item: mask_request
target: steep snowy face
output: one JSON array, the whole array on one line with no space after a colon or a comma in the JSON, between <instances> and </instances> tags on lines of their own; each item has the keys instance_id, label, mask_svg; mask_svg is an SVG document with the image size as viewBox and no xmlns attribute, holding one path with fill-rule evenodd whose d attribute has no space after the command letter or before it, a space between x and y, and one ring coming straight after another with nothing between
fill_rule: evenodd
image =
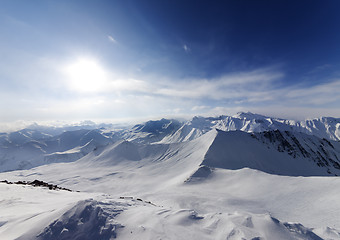
<instances>
[{"instance_id":1,"label":"steep snowy face","mask_svg":"<svg viewBox=\"0 0 340 240\"><path fill-rule=\"evenodd\" d=\"M286 152L291 156L296 159L304 158L309 160L315 163L318 167L327 169L328 174L332 174L339 175L340 167L340 142L324 139L326 138L321 139L315 136L309 135L302 133L285 131L283 132L276 130L272 131L252 134L255 138L269 146L274 149L280 152Z\"/></svg>"},{"instance_id":2,"label":"steep snowy face","mask_svg":"<svg viewBox=\"0 0 340 240\"><path fill-rule=\"evenodd\" d=\"M175 132L164 137L160 142L164 143L189 141L198 137L213 129L217 129L225 131L233 131L238 130L249 133L276 130L285 131L300 132L332 140L340 140L340 119L322 117L318 119L299 121L288 120L268 117L257 114L241 112L233 116L207 117L195 117L191 120L185 123Z\"/></svg>"},{"instance_id":3,"label":"steep snowy face","mask_svg":"<svg viewBox=\"0 0 340 240\"><path fill-rule=\"evenodd\" d=\"M188 142L168 144L143 144L126 141L122 141L97 149L78 161L74 164L82 164L95 168L102 167L106 167L117 173L120 177L116 184L120 185L118 181L122 181L126 184L131 181L130 189L139 189L148 184L154 188L164 188L164 185L176 183L181 185L192 173L198 169L209 147L217 134L216 131L211 131L203 136L192 141ZM133 178L137 176L144 176L143 181L139 181Z\"/></svg>"},{"instance_id":4,"label":"steep snowy face","mask_svg":"<svg viewBox=\"0 0 340 240\"><path fill-rule=\"evenodd\" d=\"M301 132L305 132L305 133L318 136L322 138L325 138L333 140L340 140L340 118L324 117L319 118L310 120L307 120L300 122L300 126L306 130L301 130Z\"/></svg>"},{"instance_id":5,"label":"steep snowy face","mask_svg":"<svg viewBox=\"0 0 340 240\"><path fill-rule=\"evenodd\" d=\"M340 175L340 143L300 133L295 133L286 131L282 132L278 130L251 134L240 131L232 131L226 132L219 130L217 136L206 154L202 165L210 168L239 169L246 167L263 171L268 173L275 174L293 176L307 176Z\"/></svg>"},{"instance_id":6,"label":"steep snowy face","mask_svg":"<svg viewBox=\"0 0 340 240\"><path fill-rule=\"evenodd\" d=\"M20 169L26 169L45 164L56 162L68 162L77 160L95 149L96 147L106 145L112 142L112 139L106 136L99 130L84 130L68 131L56 136L52 136L33 130L24 129L20 131L1 135L0 148L0 171L8 171Z\"/></svg>"},{"instance_id":7,"label":"steep snowy face","mask_svg":"<svg viewBox=\"0 0 340 240\"><path fill-rule=\"evenodd\" d=\"M52 136L39 131L27 129L24 129L19 131L8 133L0 133L0 144L3 146L19 146L32 141L37 141L45 139L51 138Z\"/></svg>"},{"instance_id":8,"label":"steep snowy face","mask_svg":"<svg viewBox=\"0 0 340 240\"><path fill-rule=\"evenodd\" d=\"M179 121L172 119L171 120L165 119L163 117L163 119L156 121L149 121L144 124L139 124L134 126L133 129L143 132L154 133L154 134L159 133L170 132L176 130L180 127L181 123Z\"/></svg>"},{"instance_id":9,"label":"steep snowy face","mask_svg":"<svg viewBox=\"0 0 340 240\"><path fill-rule=\"evenodd\" d=\"M337 169L331 159L335 161L339 156L339 142L319 138L301 133L274 131L255 133L248 133L241 131L224 131L214 129L191 141L165 144L146 144L123 140L98 147L79 160L68 163L60 163L42 166L28 170L0 173L0 179L33 181L37 178L47 182L82 192L54 191L38 187L0 183L0 239L73 239L78 238L105 239L193 239L340 239L339 223L340 205L338 201L340 181L337 177L290 177L294 176L329 176L337 173Z\"/></svg>"},{"instance_id":10,"label":"steep snowy face","mask_svg":"<svg viewBox=\"0 0 340 240\"><path fill-rule=\"evenodd\" d=\"M267 117L258 114L254 114L247 112L249 113L239 113L230 119L232 120L239 119L244 121L244 126L238 129L233 130L240 130L248 132L260 132L272 130L289 131L307 133L305 134L313 135L331 140L340 140L340 118L322 117L310 120L297 121Z\"/></svg>"},{"instance_id":11,"label":"steep snowy face","mask_svg":"<svg viewBox=\"0 0 340 240\"><path fill-rule=\"evenodd\" d=\"M131 128L121 132L120 134L123 139L136 142L143 143L149 143L158 142L162 140L163 138L176 132L182 125L180 121L172 119L164 119L154 121L149 121L145 123L136 125Z\"/></svg>"},{"instance_id":12,"label":"steep snowy face","mask_svg":"<svg viewBox=\"0 0 340 240\"><path fill-rule=\"evenodd\" d=\"M197 138L209 131L215 128L216 120L220 120L215 118L194 117L191 121L188 121L181 126L177 131L170 135L164 137L160 142L161 143L166 143L183 142L192 140Z\"/></svg>"},{"instance_id":13,"label":"steep snowy face","mask_svg":"<svg viewBox=\"0 0 340 240\"><path fill-rule=\"evenodd\" d=\"M115 165L122 161L126 160L129 161L137 161L141 160L141 158L139 152L139 148L137 144L127 141L124 140L108 146L102 149L95 150L93 155L89 156L90 161L93 163L97 163L98 165L102 165L106 166Z\"/></svg>"},{"instance_id":14,"label":"steep snowy face","mask_svg":"<svg viewBox=\"0 0 340 240\"><path fill-rule=\"evenodd\" d=\"M123 140L135 143L146 144L165 144L186 142L194 140L212 130L215 129L226 131L241 131L249 133L259 133L269 131L278 130L282 133L286 131L304 133L331 140L340 140L340 119L334 118L324 117L317 119L302 121L296 121L273 118L251 113L239 113L234 116L206 117L195 117L191 120L184 123L173 119L163 119L156 121L151 121L128 128L112 129L90 129L96 126L85 125L84 127L89 129L79 129L75 126L64 129L72 129L72 131L65 131L57 135L52 135L62 129L45 128L36 126L36 129L25 129L11 133L0 133L0 171L6 171L20 169L26 169L45 164L56 162L69 162L77 160L86 155L98 147ZM322 158L333 159L334 157L325 156L321 150L319 156L320 160L318 164L327 166L325 162Z\"/></svg>"}]
</instances>

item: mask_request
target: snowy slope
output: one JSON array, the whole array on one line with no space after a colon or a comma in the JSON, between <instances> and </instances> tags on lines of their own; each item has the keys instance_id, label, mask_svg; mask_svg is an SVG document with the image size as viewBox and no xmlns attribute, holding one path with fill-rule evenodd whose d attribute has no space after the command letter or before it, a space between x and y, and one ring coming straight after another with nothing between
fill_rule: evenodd
<instances>
[{"instance_id":1,"label":"snowy slope","mask_svg":"<svg viewBox=\"0 0 340 240\"><path fill-rule=\"evenodd\" d=\"M208 139L211 135L218 134L210 147L209 141L201 144L203 149L210 148L202 165L231 169L239 169L245 167L256 169L273 174L310 176L325 175L340 175L340 149L339 142L323 139L302 133L276 130L272 131L249 133L242 131L233 131L209 130L211 126L202 130L209 132L203 139ZM192 146L200 136L195 134L194 140L186 139L174 143L154 142L150 144L139 141L116 140L114 144L112 138L105 135L98 130L76 130L78 131L67 132L44 141L29 141L22 145L1 148L1 166L3 171L18 169L26 169L45 164L60 162L73 162L89 154L91 162L103 162L103 159L114 158L116 162L122 159L132 159L136 161L150 159L156 161L167 154L170 156L179 154L177 149L172 153L164 153L175 146L181 148L189 148L188 152L196 148ZM202 120L205 124L207 119L200 119L200 123L194 122L196 127L202 125ZM169 127L173 122L168 122ZM105 153L99 154L100 150Z\"/></svg>"},{"instance_id":2,"label":"snowy slope","mask_svg":"<svg viewBox=\"0 0 340 240\"><path fill-rule=\"evenodd\" d=\"M317 136L321 138L325 138L331 140L340 140L340 118L322 117L317 119L300 121L288 120L269 117L256 114L241 112L234 116L207 117L195 117L191 120L187 122L176 132L163 138L161 142L165 143L170 142L178 142L192 140L213 129L217 129L225 131L233 131L238 130L250 133L253 132L260 132L276 130L283 131L299 132Z\"/></svg>"},{"instance_id":3,"label":"snowy slope","mask_svg":"<svg viewBox=\"0 0 340 240\"><path fill-rule=\"evenodd\" d=\"M278 220L267 213L253 213L242 211L238 212L208 213L199 213L191 209L177 209L173 207L157 205L139 198L127 197L115 197L97 194L54 191L38 188L0 184L0 190L2 198L0 212L0 236L2 240L17 239L100 239L107 240L115 238L120 239L224 239L311 239L317 240L322 239L312 230L321 232L321 234L326 235L322 229L307 228L300 224L284 222ZM327 235L337 234L334 230L328 229Z\"/></svg>"},{"instance_id":4,"label":"snowy slope","mask_svg":"<svg viewBox=\"0 0 340 240\"><path fill-rule=\"evenodd\" d=\"M261 141L265 144L270 145L274 149L280 152L286 152L295 159L303 158L316 163L318 167L322 167L326 168L328 173L338 175L338 171L340 170L340 142L324 139L326 138L321 139L315 136L309 135L303 133L286 131L282 132L278 130L274 130L276 131L271 131L251 134L252 136Z\"/></svg>"},{"instance_id":5,"label":"snowy slope","mask_svg":"<svg viewBox=\"0 0 340 240\"><path fill-rule=\"evenodd\" d=\"M77 160L94 150L96 147L106 145L112 142L112 138L107 137L101 130L88 130L84 129L73 131L68 131L56 136L52 136L37 132L38 131L24 129L24 130L12 133L2 135L2 144L0 144L0 171L9 171L19 169L28 169L37 166L54 162L68 162Z\"/></svg>"},{"instance_id":6,"label":"snowy slope","mask_svg":"<svg viewBox=\"0 0 340 240\"><path fill-rule=\"evenodd\" d=\"M22 168L30 169L0 173L0 180L25 181L41 180L80 192L57 191L39 187L0 183L0 239L120 239L340 239L339 217L340 213L340 180L336 175L340 175L340 142L329 139L338 139L339 119L323 118L299 122L271 118L249 113L241 113L235 116L212 118L196 117L185 123L174 120L151 121L126 129L78 129L54 135L43 132L29 130L0 134L0 171Z\"/></svg>"},{"instance_id":7,"label":"snowy slope","mask_svg":"<svg viewBox=\"0 0 340 240\"><path fill-rule=\"evenodd\" d=\"M125 201L113 200L101 194L84 193L50 190L39 187L16 185L15 184L7 185L1 182L0 189L2 201L0 203L0 236L1 240L20 239L24 240L31 239L110 239L115 236L117 231L122 226L114 222L113 218L124 210L129 204ZM107 209L106 205L112 205L112 208Z\"/></svg>"},{"instance_id":8,"label":"snowy slope","mask_svg":"<svg viewBox=\"0 0 340 240\"><path fill-rule=\"evenodd\" d=\"M130 128L121 128L113 129L111 125L103 125L109 128L92 129L101 125L90 124L86 125L65 127L64 129L32 125L30 129L25 129L16 132L0 134L0 171L7 171L19 169L27 169L44 164L55 162L68 162L77 160L98 147L123 140L136 143L147 144L163 143L164 144L185 142L193 140L214 129L219 129L225 131L233 131L238 130L250 133L256 133L274 130L305 133L330 140L339 140L339 134L340 120L335 118L328 118L324 117L317 119L302 121L295 121L272 118L250 113L240 113L234 116L206 117L195 117L191 120L183 123L179 121L171 119L163 119L156 121L150 121L136 125Z\"/></svg>"},{"instance_id":9,"label":"snowy slope","mask_svg":"<svg viewBox=\"0 0 340 240\"><path fill-rule=\"evenodd\" d=\"M23 193L18 195L13 191L4 190L1 203L11 204L13 217L9 217L1 212L0 216L5 216L0 221L5 223L0 227L0 231L18 223L37 225L41 227L33 231L25 225L21 225L23 239L31 239L26 236L46 236L41 239L53 239L52 236L66 239L74 234L98 236L99 226L109 229L107 222L112 224L111 236L117 234L117 239L157 239L161 238L178 239L236 239L317 239L340 239L338 216L340 212L339 194L340 180L336 177L296 177L269 175L256 170L246 169L238 170L212 169L210 174L191 181L187 181L206 159L220 133L212 131L196 140L179 144L127 145L124 141L96 150L80 160L70 163L60 163L23 171L0 173L0 179L19 180L33 180L37 178L76 190L80 190L83 193L51 192L43 188L36 195ZM73 231L74 221L94 225L94 230L89 232L82 226ZM21 215L23 211L16 211L18 207L29 207L33 205L40 207L27 215ZM67 200L65 209L62 201L54 207L53 202L59 199L55 194L61 194ZM124 149L138 151L139 158L125 153ZM89 192L99 192L110 193L111 196L98 197ZM13 226L6 234L17 234ZM42 210L47 218L37 218ZM225 132L221 134L239 134L240 132ZM254 141L259 141L245 133L241 132ZM8 211L4 204L0 211ZM41 192L50 194L40 196ZM79 198L77 194L86 194ZM89 197L94 200L86 201ZM122 196L127 198L119 200ZM73 199L72 194L77 195ZM71 198L66 198L64 194Z\"/></svg>"},{"instance_id":10,"label":"snowy slope","mask_svg":"<svg viewBox=\"0 0 340 240\"><path fill-rule=\"evenodd\" d=\"M134 126L130 129L126 129L125 131L119 132L120 138L131 141L142 143L149 143L158 142L162 140L163 138L176 132L182 125L180 121L173 119L166 119L162 118L164 119L153 121L148 121L144 123L138 124Z\"/></svg>"},{"instance_id":11,"label":"snowy slope","mask_svg":"<svg viewBox=\"0 0 340 240\"><path fill-rule=\"evenodd\" d=\"M202 164L208 167L215 167L227 169L240 169L246 167L263 171L268 173L292 176L297 176L340 175L340 142L335 142L331 143L330 141L300 133L273 131L251 134L239 131L233 131L225 132L218 129L218 133L208 151Z\"/></svg>"}]
</instances>

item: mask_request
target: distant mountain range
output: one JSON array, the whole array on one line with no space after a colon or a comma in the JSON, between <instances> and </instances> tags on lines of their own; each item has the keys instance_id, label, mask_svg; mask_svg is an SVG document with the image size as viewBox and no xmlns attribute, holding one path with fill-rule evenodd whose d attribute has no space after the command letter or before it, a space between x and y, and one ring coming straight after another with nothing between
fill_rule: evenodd
<instances>
[{"instance_id":1,"label":"distant mountain range","mask_svg":"<svg viewBox=\"0 0 340 240\"><path fill-rule=\"evenodd\" d=\"M36 125L19 131L0 134L0 239L7 239L166 239L253 239L294 239L307 240L340 239L339 221L340 207L339 198L340 176L340 150L339 131L340 119L324 117L312 120L296 121L272 118L250 113L240 113L234 116L197 117L185 122L173 119L151 121L128 127L90 124L61 128L46 127ZM74 191L62 191L69 188Z\"/></svg>"},{"instance_id":2,"label":"distant mountain range","mask_svg":"<svg viewBox=\"0 0 340 240\"><path fill-rule=\"evenodd\" d=\"M130 127L113 128L113 125L103 125L87 124L82 127L78 126L68 127L64 129L36 125L19 131L0 134L0 171L8 171L20 169L27 169L41 165L59 162L70 162L78 160L96 149L115 144L122 141L139 145L178 144L196 139L209 132L218 130L215 139L210 147L203 165L233 169L248 167L271 173L293 175L340 175L340 149L339 145L340 133L340 118L323 117L311 120L297 121L267 117L257 114L241 112L234 116L206 117L195 117L191 120L184 122L173 119L163 119L156 121L149 121ZM312 166L305 168L305 163Z\"/></svg>"}]
</instances>

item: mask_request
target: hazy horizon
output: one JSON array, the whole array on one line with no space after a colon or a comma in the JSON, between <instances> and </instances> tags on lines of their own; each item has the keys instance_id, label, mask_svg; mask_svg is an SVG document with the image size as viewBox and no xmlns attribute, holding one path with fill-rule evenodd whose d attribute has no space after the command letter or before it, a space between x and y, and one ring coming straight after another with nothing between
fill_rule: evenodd
<instances>
[{"instance_id":1,"label":"hazy horizon","mask_svg":"<svg viewBox=\"0 0 340 240\"><path fill-rule=\"evenodd\" d=\"M189 115L180 115L158 116L130 119L132 118L122 119L97 119L93 120L89 119L78 121L65 121L61 120L49 121L25 121L5 122L0 123L0 132L11 132L29 128L32 126L46 127L65 128L75 126L83 126L87 125L100 126L106 126L127 127L135 125L144 123L148 121L155 121L163 119L173 119L181 121L189 121L196 117L211 117L230 116L234 116L242 112L246 113L257 114L275 119L283 119L296 121L300 121L314 119L318 119L322 117L334 117L332 116L319 116L302 118L288 117L281 117L283 116L287 116L286 114L276 115L260 114L256 112L244 111L240 111L232 114L224 113Z\"/></svg>"}]
</instances>

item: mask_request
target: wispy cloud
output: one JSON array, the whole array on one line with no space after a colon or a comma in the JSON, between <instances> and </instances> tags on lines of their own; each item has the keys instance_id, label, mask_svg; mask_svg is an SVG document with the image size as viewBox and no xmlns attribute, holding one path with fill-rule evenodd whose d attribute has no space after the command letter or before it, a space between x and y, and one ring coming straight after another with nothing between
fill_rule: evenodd
<instances>
[{"instance_id":1,"label":"wispy cloud","mask_svg":"<svg viewBox=\"0 0 340 240\"><path fill-rule=\"evenodd\" d=\"M177 80L161 78L161 79L153 77L127 78L122 76L118 76L108 71L105 72L105 78L100 78L99 74L93 83L96 87L91 87L91 92L99 93L109 93L136 94L140 94L152 96L171 98L178 98L198 100L234 100L240 101L240 99L247 101L262 101L267 98L264 94L270 90L274 82L282 77L282 73L264 69L255 71L238 73L226 75L222 77L213 79L183 79ZM81 91L85 87L80 87L77 89L73 87L69 90ZM72 84L73 79L66 79L68 85ZM85 94L90 91L84 91Z\"/></svg>"},{"instance_id":2,"label":"wispy cloud","mask_svg":"<svg viewBox=\"0 0 340 240\"><path fill-rule=\"evenodd\" d=\"M117 42L115 38L110 35L108 35L108 40L111 42L116 44Z\"/></svg>"},{"instance_id":3,"label":"wispy cloud","mask_svg":"<svg viewBox=\"0 0 340 240\"><path fill-rule=\"evenodd\" d=\"M204 111L208 110L206 109L210 109L210 107L208 106L202 105L196 106L198 105L194 106L193 106L191 110L195 112Z\"/></svg>"},{"instance_id":4,"label":"wispy cloud","mask_svg":"<svg viewBox=\"0 0 340 240\"><path fill-rule=\"evenodd\" d=\"M288 88L287 94L286 92L285 95L291 102L295 102L296 104L313 105L320 106L325 104L340 103L340 96L339 92L340 86L340 79L336 79L326 83L322 83L317 85L311 86L301 86Z\"/></svg>"},{"instance_id":5,"label":"wispy cloud","mask_svg":"<svg viewBox=\"0 0 340 240\"><path fill-rule=\"evenodd\" d=\"M184 51L187 53L191 51L191 50L185 43L183 46Z\"/></svg>"},{"instance_id":6,"label":"wispy cloud","mask_svg":"<svg viewBox=\"0 0 340 240\"><path fill-rule=\"evenodd\" d=\"M283 85L282 81L284 77L284 73L277 70L268 68L253 71L228 74L218 78L210 79L171 79L141 76L138 78L127 78L109 73L107 79L102 84L97 86L95 94L104 94L112 96L122 96L124 99L127 96L151 97L157 101L171 102L175 99L184 102L189 102L193 105L187 106L192 111L202 111L209 108L207 102L214 103L214 108L218 105L227 104L233 106L252 106L256 105L271 106L312 106L319 107L326 104L334 104L340 101L340 95L337 93L340 88L340 80L334 80L313 86L303 85ZM130 99L125 101L129 103ZM205 106L201 108L197 106Z\"/></svg>"},{"instance_id":7,"label":"wispy cloud","mask_svg":"<svg viewBox=\"0 0 340 240\"><path fill-rule=\"evenodd\" d=\"M84 65L87 69L94 68L84 76L83 70L78 76L78 67L72 70L77 75L76 79L72 74L66 75L57 70L63 67L56 61L43 60L36 63L40 68L40 72L36 73L32 70L32 80L26 82L19 94L12 94L4 86L0 91L0 111L6 113L1 116L0 122L11 122L20 119L28 121L45 121L59 119L63 120L104 119L149 118L154 117L198 115L231 114L240 111L252 111L263 114L284 117L296 116L300 118L327 115L340 116L339 101L340 79L328 79L314 86L298 84L286 84L284 72L276 68L268 68L245 72L238 72L211 79L206 78L174 79L158 75L147 75L140 71L140 75L126 76L106 67L98 62L92 65ZM48 84L44 78L49 76ZM89 77L93 75L93 81ZM72 85L70 81L75 81ZM87 84L86 88L82 85Z\"/></svg>"},{"instance_id":8,"label":"wispy cloud","mask_svg":"<svg viewBox=\"0 0 340 240\"><path fill-rule=\"evenodd\" d=\"M238 99L242 98L251 99L255 102L258 97L259 93L262 93L267 90L274 81L282 77L284 75L279 72L271 72L267 70L259 70L245 73L239 73L227 75L220 78L212 79L193 79L185 81L180 81L175 84L172 82L165 82L157 88L156 93L161 95L185 98L191 98L198 99L205 98L215 100Z\"/></svg>"}]
</instances>

